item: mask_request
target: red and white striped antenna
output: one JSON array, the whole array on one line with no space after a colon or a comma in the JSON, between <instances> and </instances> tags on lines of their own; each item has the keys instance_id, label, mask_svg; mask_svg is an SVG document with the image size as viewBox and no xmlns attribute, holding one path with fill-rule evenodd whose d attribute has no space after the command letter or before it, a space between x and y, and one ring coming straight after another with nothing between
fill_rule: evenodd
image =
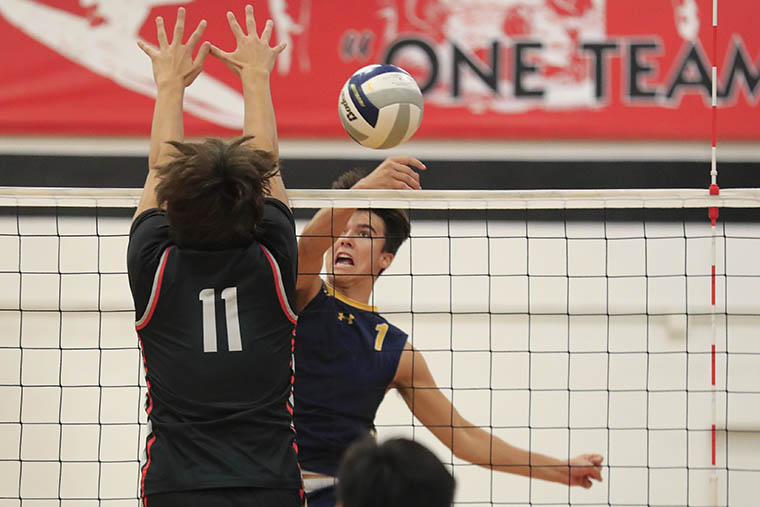
<instances>
[{"instance_id":1,"label":"red and white striped antenna","mask_svg":"<svg viewBox=\"0 0 760 507\"><path fill-rule=\"evenodd\" d=\"M712 235L711 247L712 251L711 282L711 316L712 338L711 353L712 357L711 386L711 406L712 410L711 419L711 437L712 471L710 479L710 485L711 505L718 506L718 481L716 453L717 441L716 358L717 333L716 308L717 299L716 294L717 238L717 221L719 213L717 206L711 206L708 215L711 221ZM711 127L712 133L711 162L709 194L713 196L719 196L720 190L717 181L717 112L718 108L717 99L718 76L717 57L718 15L718 0L712 0L712 60ZM728 423L726 419L724 431L728 430Z\"/></svg>"},{"instance_id":2,"label":"red and white striped antenna","mask_svg":"<svg viewBox=\"0 0 760 507\"><path fill-rule=\"evenodd\" d=\"M717 48L718 23L717 19L718 11L718 0L713 0L712 19L712 101L712 138L711 161L711 174L710 195L719 195L719 188L717 184L717 89L718 85ZM714 226L717 219L717 208L715 216L709 215Z\"/></svg>"}]
</instances>

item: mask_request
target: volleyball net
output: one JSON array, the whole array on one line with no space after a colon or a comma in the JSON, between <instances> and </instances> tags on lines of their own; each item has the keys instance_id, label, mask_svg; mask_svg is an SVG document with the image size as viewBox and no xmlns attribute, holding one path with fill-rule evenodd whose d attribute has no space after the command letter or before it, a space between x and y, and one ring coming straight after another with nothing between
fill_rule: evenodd
<instances>
[{"instance_id":1,"label":"volleyball net","mask_svg":"<svg viewBox=\"0 0 760 507\"><path fill-rule=\"evenodd\" d=\"M408 332L413 345L423 353L439 386L466 419L512 444L562 459L591 451L605 455L604 482L586 491L496 472L461 461L432 437L395 395L387 395L376 420L379 436L406 435L428 444L450 466L458 482L457 505L752 505L760 475L760 242L760 189L725 189L718 197L701 190L540 191L461 192L290 191L300 231L311 212L320 207L396 208L409 211L413 233L377 283L372 302L388 320ZM125 265L129 226L139 193L133 190L0 188L0 192L0 415L0 505L137 506L139 465L146 437L145 386ZM715 227L706 216L710 206L721 210Z\"/></svg>"}]
</instances>

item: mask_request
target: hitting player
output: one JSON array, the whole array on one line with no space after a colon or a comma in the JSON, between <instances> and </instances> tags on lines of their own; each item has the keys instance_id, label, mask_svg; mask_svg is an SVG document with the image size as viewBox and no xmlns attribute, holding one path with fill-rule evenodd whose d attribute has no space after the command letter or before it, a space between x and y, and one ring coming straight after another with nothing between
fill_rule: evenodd
<instances>
[{"instance_id":1,"label":"hitting player","mask_svg":"<svg viewBox=\"0 0 760 507\"><path fill-rule=\"evenodd\" d=\"M591 479L601 480L601 455L585 454L569 460L561 460L517 448L465 420L437 387L423 356L410 345L404 332L391 324L368 303L377 277L389 267L397 250L410 233L409 219L402 210L321 209L305 228L299 241L299 270L296 305L300 315L296 338L295 422L298 431L299 455L310 507L335 506L334 487L337 466L342 454L354 440L374 431L373 419L387 389L396 388L415 416L459 458L484 467L571 485L591 487ZM407 157L391 157L364 178L357 172L348 172L332 188L355 188L420 189L419 176L412 168L426 169L420 161ZM319 278L324 256L328 274L326 281Z\"/></svg>"}]
</instances>

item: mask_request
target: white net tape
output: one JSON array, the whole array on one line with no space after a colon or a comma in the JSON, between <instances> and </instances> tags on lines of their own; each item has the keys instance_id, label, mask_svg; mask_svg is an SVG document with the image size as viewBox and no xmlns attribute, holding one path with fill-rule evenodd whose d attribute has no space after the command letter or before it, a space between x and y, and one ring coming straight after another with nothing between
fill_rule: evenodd
<instances>
[{"instance_id":1,"label":"white net tape","mask_svg":"<svg viewBox=\"0 0 760 507\"><path fill-rule=\"evenodd\" d=\"M368 190L288 190L288 196L294 208L346 207L397 207L407 209L586 209L663 208L705 208L709 207L740 208L760 208L760 189L749 188L745 189L725 189L717 196L710 196L707 190L697 189L664 189L564 190L467 191L455 190L390 191ZM116 208L135 207L142 191L134 189L0 187L0 206L75 207L85 207L94 206Z\"/></svg>"}]
</instances>

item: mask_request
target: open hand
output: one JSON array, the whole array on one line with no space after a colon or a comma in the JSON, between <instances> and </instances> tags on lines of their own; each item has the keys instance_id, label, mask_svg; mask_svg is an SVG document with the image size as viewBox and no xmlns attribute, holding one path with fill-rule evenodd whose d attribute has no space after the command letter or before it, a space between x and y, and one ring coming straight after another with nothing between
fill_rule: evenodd
<instances>
[{"instance_id":1,"label":"open hand","mask_svg":"<svg viewBox=\"0 0 760 507\"><path fill-rule=\"evenodd\" d=\"M419 173L415 172L413 168L425 170L426 166L420 161L412 157L402 157L389 157L370 173L354 185L353 189L394 189L417 190L421 189Z\"/></svg>"},{"instance_id":2,"label":"open hand","mask_svg":"<svg viewBox=\"0 0 760 507\"><path fill-rule=\"evenodd\" d=\"M260 38L258 34L252 5L247 5L245 11L247 35L241 28L232 12L227 12L227 18L232 32L237 42L237 46L234 52L226 52L212 45L211 53L222 61L231 70L239 76L248 71L263 71L271 74L277 56L285 49L286 44L282 43L274 47L270 47L273 25L273 21L268 19Z\"/></svg>"},{"instance_id":3,"label":"open hand","mask_svg":"<svg viewBox=\"0 0 760 507\"><path fill-rule=\"evenodd\" d=\"M204 42L194 60L192 55L199 43L207 24L205 20L201 21L186 43L182 44L184 34L186 11L181 6L178 10L177 18L171 43L168 40L162 16L157 17L156 22L159 47L157 48L139 40L137 45L151 58L155 82L160 86L164 84L179 81L185 87L189 86L197 77L201 73L204 61L211 48L208 42Z\"/></svg>"}]
</instances>

